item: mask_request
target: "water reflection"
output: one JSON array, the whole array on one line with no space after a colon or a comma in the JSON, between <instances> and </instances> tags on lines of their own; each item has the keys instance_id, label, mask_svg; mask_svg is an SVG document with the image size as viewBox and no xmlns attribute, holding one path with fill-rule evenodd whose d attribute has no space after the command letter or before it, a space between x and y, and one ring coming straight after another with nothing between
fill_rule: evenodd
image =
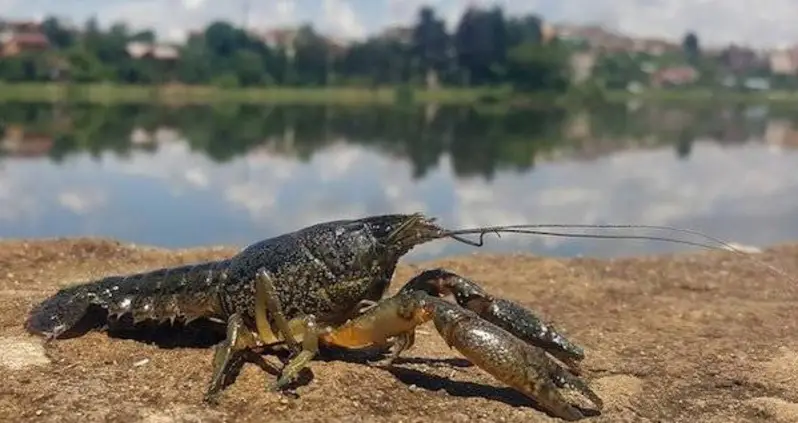
<instances>
[{"instance_id":1,"label":"water reflection","mask_svg":"<svg viewBox=\"0 0 798 423\"><path fill-rule=\"evenodd\" d=\"M397 211L421 211L438 216L449 226L510 223L634 223L663 224L700 229L737 242L759 245L798 239L798 175L798 152L785 147L798 145L797 112L747 107L710 107L690 109L616 106L590 111L568 112L560 110L477 111L466 107L425 107L412 109L258 106L189 107L119 106L0 104L3 132L0 163L0 237L27 237L92 235L116 237L125 241L176 247L223 243L239 245L323 220ZM672 251L683 247L642 242L590 241L559 238L506 237L488 242L493 251L527 250L542 254L611 256ZM413 257L474 251L450 242L424 246Z\"/></svg>"}]
</instances>

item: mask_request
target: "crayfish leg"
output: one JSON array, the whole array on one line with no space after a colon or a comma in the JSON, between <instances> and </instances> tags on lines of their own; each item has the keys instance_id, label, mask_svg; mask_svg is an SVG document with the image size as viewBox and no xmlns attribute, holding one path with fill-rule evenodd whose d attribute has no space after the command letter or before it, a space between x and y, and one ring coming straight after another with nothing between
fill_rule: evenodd
<instances>
[{"instance_id":1,"label":"crayfish leg","mask_svg":"<svg viewBox=\"0 0 798 423\"><path fill-rule=\"evenodd\" d=\"M255 317L256 328L263 343L270 343L274 336L277 335L281 338L292 353L297 354L301 351L301 347L294 337L292 328L285 316L274 285L273 279L265 269L261 268L258 272L255 281L256 294ZM271 327L268 320L267 313L272 317L276 325L279 334L275 334Z\"/></svg>"},{"instance_id":2,"label":"crayfish leg","mask_svg":"<svg viewBox=\"0 0 798 423\"><path fill-rule=\"evenodd\" d=\"M392 365L395 360L405 351L409 349L414 345L415 341L415 330L411 330L400 334L396 336L396 341L393 346L394 348L386 359L381 362L380 364L388 366Z\"/></svg>"},{"instance_id":3,"label":"crayfish leg","mask_svg":"<svg viewBox=\"0 0 798 423\"><path fill-rule=\"evenodd\" d=\"M240 315L236 313L228 319L226 339L216 346L213 361L213 372L210 383L204 398L205 402L211 403L215 403L219 394L232 375L241 364L244 357L244 353L258 344L253 334L245 325L243 320Z\"/></svg>"},{"instance_id":4,"label":"crayfish leg","mask_svg":"<svg viewBox=\"0 0 798 423\"><path fill-rule=\"evenodd\" d=\"M383 299L369 306L367 310L356 316L345 323L321 335L321 341L326 344L349 349L357 349L378 346L387 346L390 342L390 338L397 337L397 348L393 354L394 358L403 351L411 347L415 341L414 333L415 327L426 322L429 318L416 300L416 293L402 293Z\"/></svg>"},{"instance_id":5,"label":"crayfish leg","mask_svg":"<svg viewBox=\"0 0 798 423\"><path fill-rule=\"evenodd\" d=\"M319 350L319 338L323 330L319 328L314 315L308 315L301 319L303 326L299 331L294 331L291 336L300 335L302 339L301 349L294 355L289 360L282 370L280 375L277 381L270 385L268 390L273 391L279 391L296 379L299 374L317 354Z\"/></svg>"}]
</instances>

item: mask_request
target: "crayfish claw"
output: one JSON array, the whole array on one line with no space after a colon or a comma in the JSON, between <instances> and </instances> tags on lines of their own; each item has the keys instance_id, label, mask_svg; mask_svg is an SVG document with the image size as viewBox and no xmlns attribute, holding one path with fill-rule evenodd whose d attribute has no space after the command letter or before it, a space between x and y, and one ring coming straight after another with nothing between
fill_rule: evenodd
<instances>
[{"instance_id":1,"label":"crayfish claw","mask_svg":"<svg viewBox=\"0 0 798 423\"><path fill-rule=\"evenodd\" d=\"M557 388L571 388L583 394L600 410L603 406L603 402L590 388L587 384L546 355L545 351L518 338L506 330L482 318L474 312L437 299L428 300L436 328L450 346L458 350L470 361L502 382L526 395L554 416L571 421L586 417L579 408L569 403Z\"/></svg>"}]
</instances>

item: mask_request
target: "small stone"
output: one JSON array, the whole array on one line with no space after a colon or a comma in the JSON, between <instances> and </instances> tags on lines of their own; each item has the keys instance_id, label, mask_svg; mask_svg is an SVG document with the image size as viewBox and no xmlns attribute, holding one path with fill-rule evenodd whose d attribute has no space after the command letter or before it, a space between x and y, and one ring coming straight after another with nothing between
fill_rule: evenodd
<instances>
[{"instance_id":1,"label":"small stone","mask_svg":"<svg viewBox=\"0 0 798 423\"><path fill-rule=\"evenodd\" d=\"M147 364L150 360L151 359L146 358L135 362L134 364L133 362L133 367L139 367Z\"/></svg>"},{"instance_id":2,"label":"small stone","mask_svg":"<svg viewBox=\"0 0 798 423\"><path fill-rule=\"evenodd\" d=\"M50 364L50 360L46 356L44 347L40 342L36 342L20 337L2 337L0 340L0 366L13 370L20 370L32 366L38 366Z\"/></svg>"}]
</instances>

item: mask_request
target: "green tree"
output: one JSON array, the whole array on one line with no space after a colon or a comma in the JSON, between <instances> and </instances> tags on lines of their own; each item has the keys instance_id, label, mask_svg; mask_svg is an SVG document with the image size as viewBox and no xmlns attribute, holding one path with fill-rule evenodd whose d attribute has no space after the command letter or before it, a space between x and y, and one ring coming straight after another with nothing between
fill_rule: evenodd
<instances>
[{"instance_id":1,"label":"green tree","mask_svg":"<svg viewBox=\"0 0 798 423\"><path fill-rule=\"evenodd\" d=\"M688 62L694 65L700 60L701 54L700 46L698 36L692 32L688 32L685 36L682 43L682 47L686 58Z\"/></svg>"},{"instance_id":2,"label":"green tree","mask_svg":"<svg viewBox=\"0 0 798 423\"><path fill-rule=\"evenodd\" d=\"M41 28L54 48L44 53L30 53L0 61L0 79L10 81L36 81L51 79L56 68L68 71L58 76L63 80L78 82L98 82L103 81L139 84L159 84L175 80L190 84L215 84L227 87L240 86L250 87L275 84L318 86L346 83L373 87L384 84L401 85L407 93L415 86L436 83L448 85L495 85L508 83L525 90L561 90L569 65L562 57L562 46L542 43L541 19L534 15L507 18L500 7L466 9L453 33L448 33L443 21L432 7L422 7L408 33L385 37L372 37L342 49L308 24L300 28L294 43L270 47L257 35L226 21L212 21L203 30L191 35L185 44L180 47L178 60L150 55L131 55L130 43L137 42L156 46L157 38L153 30L132 30L122 22L103 29L93 16L78 30L69 29L55 17L46 17Z\"/></svg>"},{"instance_id":3,"label":"green tree","mask_svg":"<svg viewBox=\"0 0 798 423\"><path fill-rule=\"evenodd\" d=\"M606 54L599 57L596 62L593 71L594 77L602 82L608 89L626 89L630 82L638 82L642 83L647 81L648 75L643 71L641 58L634 55L624 54Z\"/></svg>"},{"instance_id":4,"label":"green tree","mask_svg":"<svg viewBox=\"0 0 798 423\"><path fill-rule=\"evenodd\" d=\"M507 76L509 81L520 91L540 91L565 92L570 84L570 76L567 51L563 48L550 46L545 46L531 42L526 42L511 49L508 53Z\"/></svg>"},{"instance_id":5,"label":"green tree","mask_svg":"<svg viewBox=\"0 0 798 423\"><path fill-rule=\"evenodd\" d=\"M458 62L465 75L466 84L472 84L479 85L487 83L496 83L503 77L507 61L508 35L504 17L501 9L497 7L490 10L485 10L472 7L466 10L459 23L454 36Z\"/></svg>"},{"instance_id":6,"label":"green tree","mask_svg":"<svg viewBox=\"0 0 798 423\"><path fill-rule=\"evenodd\" d=\"M72 46L75 42L75 34L63 27L58 19L53 17L47 17L42 23L42 31L52 45L58 49L66 49Z\"/></svg>"},{"instance_id":7,"label":"green tree","mask_svg":"<svg viewBox=\"0 0 798 423\"><path fill-rule=\"evenodd\" d=\"M328 74L330 71L330 57L331 51L325 40L310 26L306 25L301 28L298 32L296 40L296 53L293 64L293 72L296 82L302 85L322 86L326 85Z\"/></svg>"},{"instance_id":8,"label":"green tree","mask_svg":"<svg viewBox=\"0 0 798 423\"><path fill-rule=\"evenodd\" d=\"M412 52L417 64L421 76L427 80L431 78L439 79L448 69L449 59L448 53L450 41L443 20L438 18L432 8L428 7L424 7L419 10L418 20L413 30L412 41Z\"/></svg>"}]
</instances>

